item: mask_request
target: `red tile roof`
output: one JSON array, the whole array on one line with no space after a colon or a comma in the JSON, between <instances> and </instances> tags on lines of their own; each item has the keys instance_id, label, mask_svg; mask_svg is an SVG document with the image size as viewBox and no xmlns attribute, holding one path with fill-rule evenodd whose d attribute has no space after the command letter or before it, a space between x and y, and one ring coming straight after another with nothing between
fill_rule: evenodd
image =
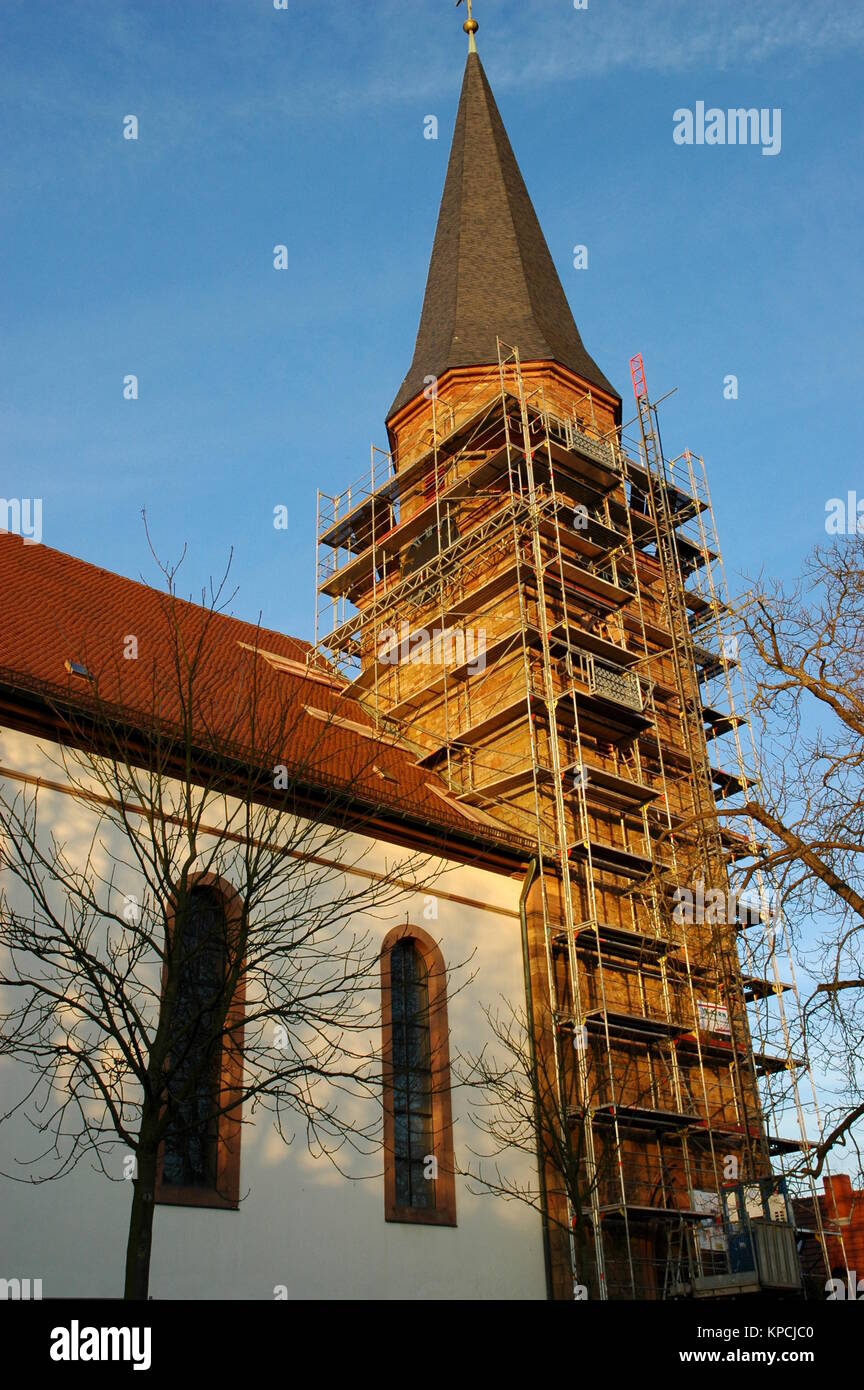
<instances>
[{"instance_id":1,"label":"red tile roof","mask_svg":"<svg viewBox=\"0 0 864 1390\"><path fill-rule=\"evenodd\" d=\"M41 545L28 544L15 535L0 531L0 686L10 697L26 695L50 708L92 709L97 691L99 708L122 711L125 720L141 730L182 721L181 682L173 668L177 657L195 669L193 706L198 745L206 750L230 748L264 765L284 763L302 785L350 794L351 799L395 827L408 821L514 853L525 853L526 841L491 826L456 804L436 775L417 766L413 750L377 736L370 716L319 663L317 673L306 666L310 644L179 599ZM95 680L70 672L66 662L82 665ZM137 641L137 658L127 660L131 637Z\"/></svg>"}]
</instances>

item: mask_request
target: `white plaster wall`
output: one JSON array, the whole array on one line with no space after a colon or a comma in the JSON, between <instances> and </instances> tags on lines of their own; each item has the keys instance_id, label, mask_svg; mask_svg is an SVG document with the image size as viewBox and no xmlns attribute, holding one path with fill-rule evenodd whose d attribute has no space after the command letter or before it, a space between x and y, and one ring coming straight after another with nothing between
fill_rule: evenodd
<instances>
[{"instance_id":1,"label":"white plaster wall","mask_svg":"<svg viewBox=\"0 0 864 1390\"><path fill-rule=\"evenodd\" d=\"M353 1180L344 1178L324 1159L310 1156L301 1124L291 1147L285 1146L266 1115L243 1127L240 1207L236 1212L159 1206L155 1215L151 1291L154 1298L273 1299L276 1287L285 1285L289 1299L395 1298L528 1299L545 1297L540 1218L521 1204L471 1192L457 1177L457 1228L440 1228L385 1223L381 1158L344 1157ZM37 1187L0 1177L0 1276L42 1278L44 1296L119 1296L122 1290L126 1234L131 1192L128 1183L106 1179L85 1159L70 1176ZM379 937L407 918L432 933L454 973L449 1002L451 1052L481 1050L489 1031L480 1006L508 999L521 1008L524 998L518 908L519 881L472 867L453 865L437 882L437 921L425 914L429 884L368 925ZM69 794L40 791L40 822L72 850L85 854L91 813ZM0 779L4 766L59 782L56 747L20 734L0 729ZM0 1124L0 1171L27 1176L29 1159L45 1143L23 1119ZM468 1119L466 1099L457 1087L453 1094L454 1142L458 1157L482 1142ZM0 1092L4 1112L27 1082L19 1066L0 1062ZM392 846L369 842L358 845L365 869L391 868L399 852ZM506 1171L527 1174L525 1157L514 1155ZM119 1178L125 1152L118 1146L110 1163ZM448 901L446 892L470 899L486 907ZM137 886L131 876L119 889L134 894ZM488 910L495 906L509 909L509 917Z\"/></svg>"}]
</instances>

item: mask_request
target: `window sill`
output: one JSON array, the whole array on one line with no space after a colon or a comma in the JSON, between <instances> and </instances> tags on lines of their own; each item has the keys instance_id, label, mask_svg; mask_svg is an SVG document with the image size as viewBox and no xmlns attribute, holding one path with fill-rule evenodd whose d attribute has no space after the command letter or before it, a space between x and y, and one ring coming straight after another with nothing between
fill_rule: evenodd
<instances>
[{"instance_id":1,"label":"window sill","mask_svg":"<svg viewBox=\"0 0 864 1390\"><path fill-rule=\"evenodd\" d=\"M457 1224L455 1213L446 1210L418 1208L397 1208L386 1211L385 1218L387 1223L433 1225L455 1228Z\"/></svg>"},{"instance_id":2,"label":"window sill","mask_svg":"<svg viewBox=\"0 0 864 1390\"><path fill-rule=\"evenodd\" d=\"M224 1210L239 1210L239 1202L224 1197L216 1191L193 1188L187 1188L179 1187L160 1187L155 1196L155 1205L166 1205L205 1208Z\"/></svg>"}]
</instances>

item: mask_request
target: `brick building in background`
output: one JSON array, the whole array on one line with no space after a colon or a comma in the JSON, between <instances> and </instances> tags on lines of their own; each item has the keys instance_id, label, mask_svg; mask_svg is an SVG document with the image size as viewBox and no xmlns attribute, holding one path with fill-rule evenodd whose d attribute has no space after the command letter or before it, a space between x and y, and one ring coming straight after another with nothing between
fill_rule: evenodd
<instances>
[{"instance_id":1,"label":"brick building in background","mask_svg":"<svg viewBox=\"0 0 864 1390\"><path fill-rule=\"evenodd\" d=\"M849 1298L853 1289L859 1297L864 1297L864 1190L854 1188L850 1177L846 1173L823 1177L824 1192L818 1197L819 1213L827 1247L831 1278L841 1281L842 1289L835 1289L834 1297ZM799 1249L801 1268L807 1282L808 1292L815 1297L824 1297L826 1292L824 1260L818 1236L819 1223L812 1199L800 1199L793 1204L801 1238Z\"/></svg>"}]
</instances>

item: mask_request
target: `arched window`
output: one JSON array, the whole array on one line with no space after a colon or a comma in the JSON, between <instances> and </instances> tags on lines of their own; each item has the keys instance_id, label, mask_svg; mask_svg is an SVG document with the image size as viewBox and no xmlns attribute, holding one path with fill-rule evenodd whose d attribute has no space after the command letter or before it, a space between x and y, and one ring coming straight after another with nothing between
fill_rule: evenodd
<instances>
[{"instance_id":1,"label":"arched window","mask_svg":"<svg viewBox=\"0 0 864 1390\"><path fill-rule=\"evenodd\" d=\"M176 904L168 914L167 931L173 949L180 953L176 1000L170 1022L168 1076L170 1119L160 1150L157 1197L160 1203L234 1208L238 1205L241 1121L243 988L242 979L222 1021L233 933L239 914L239 902L230 886L214 876L202 876L188 889L182 913L182 932L177 929L180 917Z\"/></svg>"},{"instance_id":2,"label":"arched window","mask_svg":"<svg viewBox=\"0 0 864 1390\"><path fill-rule=\"evenodd\" d=\"M402 926L387 934L381 952L383 1057L385 1185L385 1217L387 1221L456 1225L445 963L437 945L427 933L416 927Z\"/></svg>"}]
</instances>

